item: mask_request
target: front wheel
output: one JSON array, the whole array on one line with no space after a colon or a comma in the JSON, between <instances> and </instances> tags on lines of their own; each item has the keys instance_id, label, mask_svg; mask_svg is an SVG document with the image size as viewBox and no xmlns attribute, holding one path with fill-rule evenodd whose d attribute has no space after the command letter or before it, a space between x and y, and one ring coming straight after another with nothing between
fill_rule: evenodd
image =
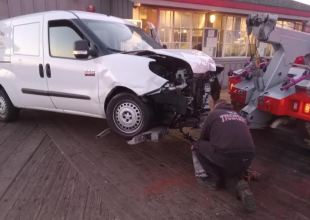
<instances>
[{"instance_id":1,"label":"front wheel","mask_svg":"<svg viewBox=\"0 0 310 220\"><path fill-rule=\"evenodd\" d=\"M141 100L135 95L128 93L120 93L113 97L109 103L107 107L107 120L108 124L113 131L122 136L126 138L130 138L141 133L145 131L149 128L151 117L151 112L148 106Z\"/></svg>"}]
</instances>

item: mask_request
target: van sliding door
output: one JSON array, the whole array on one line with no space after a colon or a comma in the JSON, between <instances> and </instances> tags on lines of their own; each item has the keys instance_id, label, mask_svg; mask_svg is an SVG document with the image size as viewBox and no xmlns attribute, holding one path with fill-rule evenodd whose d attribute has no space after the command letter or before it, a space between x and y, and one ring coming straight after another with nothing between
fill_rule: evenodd
<instances>
[{"instance_id":1,"label":"van sliding door","mask_svg":"<svg viewBox=\"0 0 310 220\"><path fill-rule=\"evenodd\" d=\"M47 95L48 91L46 74L44 74L43 61L43 43L42 39L43 35L43 15L33 15L31 16L23 17L12 20L12 29L13 35L11 65L13 73L16 75L14 86L15 86L16 95L15 99L18 106L28 108L46 109L46 110L55 108L49 96Z\"/></svg>"}]
</instances>

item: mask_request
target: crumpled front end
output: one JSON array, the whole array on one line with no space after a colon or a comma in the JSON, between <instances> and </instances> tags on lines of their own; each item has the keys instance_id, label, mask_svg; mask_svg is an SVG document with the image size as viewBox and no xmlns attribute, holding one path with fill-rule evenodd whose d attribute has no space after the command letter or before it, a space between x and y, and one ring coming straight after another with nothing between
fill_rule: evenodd
<instances>
[{"instance_id":1,"label":"crumpled front end","mask_svg":"<svg viewBox=\"0 0 310 220\"><path fill-rule=\"evenodd\" d=\"M166 84L156 91L144 95L144 97L152 107L155 119L154 123L162 126L163 125L173 128L178 128L196 126L200 123L201 115L205 112L209 110L208 105L208 95L210 92L210 79L215 78L217 73L214 61L206 55L207 57L202 58L198 56L194 60L195 53L189 53L179 52L174 54L168 50L164 52L158 50L156 51L139 51L134 53L135 55L147 57L153 60L149 63L149 67L152 72L168 81Z\"/></svg>"},{"instance_id":2,"label":"crumpled front end","mask_svg":"<svg viewBox=\"0 0 310 220\"><path fill-rule=\"evenodd\" d=\"M216 64L214 60L209 56L205 53L201 51L189 49L158 49L153 51L157 52L156 53L168 56L173 57L186 61L190 66L194 75L197 76L204 74L208 72L212 72L216 71Z\"/></svg>"}]
</instances>

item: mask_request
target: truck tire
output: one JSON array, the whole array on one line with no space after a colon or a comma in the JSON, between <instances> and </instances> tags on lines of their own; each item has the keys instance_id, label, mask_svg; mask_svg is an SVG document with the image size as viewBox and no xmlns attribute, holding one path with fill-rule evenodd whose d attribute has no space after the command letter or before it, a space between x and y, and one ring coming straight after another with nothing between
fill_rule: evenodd
<instances>
[{"instance_id":1,"label":"truck tire","mask_svg":"<svg viewBox=\"0 0 310 220\"><path fill-rule=\"evenodd\" d=\"M109 127L116 133L123 137L127 138L131 138L145 131L149 128L151 117L151 112L149 108L140 98L135 95L128 93L120 93L113 97L108 104L106 114Z\"/></svg>"},{"instance_id":2,"label":"truck tire","mask_svg":"<svg viewBox=\"0 0 310 220\"><path fill-rule=\"evenodd\" d=\"M17 119L19 114L19 109L18 109L15 107L13 105L11 101L6 93L3 89L0 89L0 121L8 122L13 121Z\"/></svg>"},{"instance_id":3,"label":"truck tire","mask_svg":"<svg viewBox=\"0 0 310 220\"><path fill-rule=\"evenodd\" d=\"M301 146L306 148L309 149L310 149L310 122L299 120L297 123L297 130L296 128L297 133L296 138L297 136L299 140L298 143L302 145Z\"/></svg>"}]
</instances>

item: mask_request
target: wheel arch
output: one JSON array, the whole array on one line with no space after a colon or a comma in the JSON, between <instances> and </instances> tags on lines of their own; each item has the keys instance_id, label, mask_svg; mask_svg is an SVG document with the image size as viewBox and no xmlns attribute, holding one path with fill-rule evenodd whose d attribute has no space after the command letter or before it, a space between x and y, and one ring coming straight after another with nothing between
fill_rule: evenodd
<instances>
[{"instance_id":1,"label":"wheel arch","mask_svg":"<svg viewBox=\"0 0 310 220\"><path fill-rule=\"evenodd\" d=\"M5 94L10 98L6 90L2 85L1 83L0 85L0 90L4 91Z\"/></svg>"},{"instance_id":2,"label":"wheel arch","mask_svg":"<svg viewBox=\"0 0 310 220\"><path fill-rule=\"evenodd\" d=\"M116 95L120 93L127 92L131 94L138 95L135 92L126 87L120 86L116 86L118 87L113 88L109 93L106 98L104 104L104 109L106 113L107 107L112 98Z\"/></svg>"}]
</instances>

